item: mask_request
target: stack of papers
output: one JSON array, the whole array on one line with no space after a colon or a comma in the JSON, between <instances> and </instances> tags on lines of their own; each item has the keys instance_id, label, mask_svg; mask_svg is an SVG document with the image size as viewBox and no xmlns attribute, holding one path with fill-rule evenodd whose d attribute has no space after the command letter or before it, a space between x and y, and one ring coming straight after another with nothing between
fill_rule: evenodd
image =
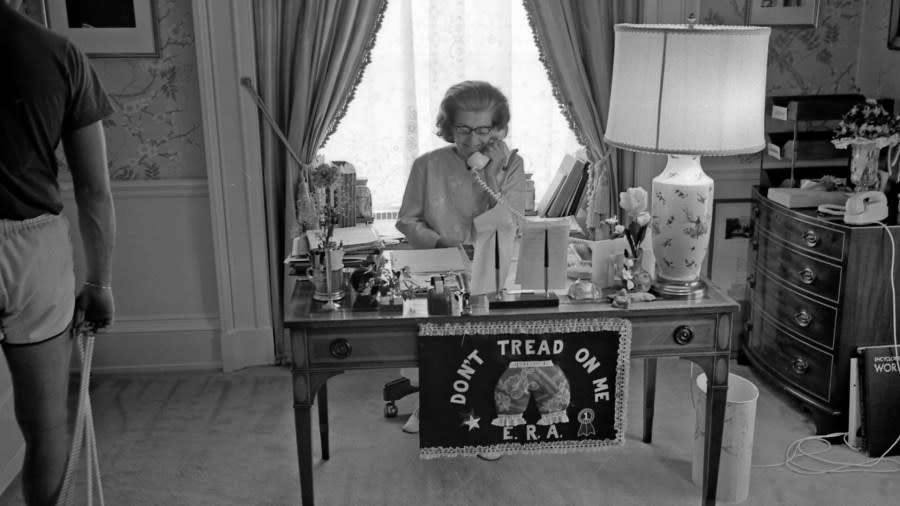
<instances>
[{"instance_id":1,"label":"stack of papers","mask_svg":"<svg viewBox=\"0 0 900 506\"><path fill-rule=\"evenodd\" d=\"M371 252L381 248L383 245L374 227L370 225L362 225L352 227L334 228L333 241L343 247L345 254L352 253ZM318 230L310 230L306 232L308 241L311 248L317 248L320 242Z\"/></svg>"},{"instance_id":2,"label":"stack of papers","mask_svg":"<svg viewBox=\"0 0 900 506\"><path fill-rule=\"evenodd\" d=\"M426 274L465 271L469 269L469 263L468 257L463 249L459 247L450 248L393 250L388 253L393 270L400 270L407 266L412 274Z\"/></svg>"}]
</instances>

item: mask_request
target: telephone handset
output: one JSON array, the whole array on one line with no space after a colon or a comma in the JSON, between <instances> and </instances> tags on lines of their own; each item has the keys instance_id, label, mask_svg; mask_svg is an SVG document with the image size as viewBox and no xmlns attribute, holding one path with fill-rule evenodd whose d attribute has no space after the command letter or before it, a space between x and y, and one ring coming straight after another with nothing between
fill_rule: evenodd
<instances>
[{"instance_id":1,"label":"telephone handset","mask_svg":"<svg viewBox=\"0 0 900 506\"><path fill-rule=\"evenodd\" d=\"M512 214L520 219L525 219L525 215L508 203L500 193L494 190L487 184L482 175L485 167L490 163L491 159L479 151L477 151L469 156L466 162L468 167L476 181L498 204L502 205L509 210ZM518 150L514 149L507 158L506 163L507 165L512 156Z\"/></svg>"},{"instance_id":2,"label":"telephone handset","mask_svg":"<svg viewBox=\"0 0 900 506\"><path fill-rule=\"evenodd\" d=\"M844 206L825 204L819 206L818 211L825 214L842 215L845 223L853 225L859 225L876 224L888 217L887 199L884 192L874 191L851 194Z\"/></svg>"}]
</instances>

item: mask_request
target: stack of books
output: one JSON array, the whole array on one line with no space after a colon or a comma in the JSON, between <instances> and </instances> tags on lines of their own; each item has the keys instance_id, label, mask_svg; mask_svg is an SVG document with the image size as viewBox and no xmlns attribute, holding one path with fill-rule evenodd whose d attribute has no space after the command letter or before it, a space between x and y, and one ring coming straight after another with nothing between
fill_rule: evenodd
<instances>
[{"instance_id":1,"label":"stack of books","mask_svg":"<svg viewBox=\"0 0 900 506\"><path fill-rule=\"evenodd\" d=\"M859 347L857 351L859 356L851 358L851 366L848 441L855 447L866 450L871 458L900 455L900 426L897 422L900 417L900 363L898 359L899 348L893 345Z\"/></svg>"},{"instance_id":2,"label":"stack of books","mask_svg":"<svg viewBox=\"0 0 900 506\"><path fill-rule=\"evenodd\" d=\"M588 193L587 186L590 165L587 161L576 157L570 154L566 154L551 183L537 207L537 215L543 217L562 217L576 215L587 203L584 199Z\"/></svg>"}]
</instances>

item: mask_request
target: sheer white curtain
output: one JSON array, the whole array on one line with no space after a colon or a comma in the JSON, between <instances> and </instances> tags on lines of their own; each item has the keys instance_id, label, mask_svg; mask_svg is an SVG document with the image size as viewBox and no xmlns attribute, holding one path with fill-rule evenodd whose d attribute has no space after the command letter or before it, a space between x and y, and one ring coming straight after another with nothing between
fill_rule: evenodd
<instances>
[{"instance_id":1,"label":"sheer white curtain","mask_svg":"<svg viewBox=\"0 0 900 506\"><path fill-rule=\"evenodd\" d=\"M343 120L321 151L327 159L348 161L356 167L358 177L367 178L376 210L390 210L399 208L409 169L416 155L447 144L435 135L435 121L440 101L448 86L467 79L486 80L498 86L510 100L512 117L508 142L524 158L526 171L533 174L538 200L545 190L564 155L581 149L560 110L536 46L521 0L390 0L368 67Z\"/></svg>"}]
</instances>

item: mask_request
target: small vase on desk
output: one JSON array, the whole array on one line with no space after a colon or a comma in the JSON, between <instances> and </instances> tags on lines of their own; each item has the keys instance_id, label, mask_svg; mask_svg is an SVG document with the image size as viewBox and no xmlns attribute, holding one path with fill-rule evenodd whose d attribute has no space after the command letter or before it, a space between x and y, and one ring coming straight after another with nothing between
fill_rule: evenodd
<instances>
[{"instance_id":1,"label":"small vase on desk","mask_svg":"<svg viewBox=\"0 0 900 506\"><path fill-rule=\"evenodd\" d=\"M307 270L307 274L314 287L313 300L326 303L323 309L335 309L339 307L334 301L342 299L346 293L343 284L343 249L321 249L311 252L310 259L311 265Z\"/></svg>"},{"instance_id":2,"label":"small vase on desk","mask_svg":"<svg viewBox=\"0 0 900 506\"><path fill-rule=\"evenodd\" d=\"M851 173L851 181L855 186L855 192L862 192L878 190L880 185L880 181L878 173L878 166L881 149L875 141L870 142L859 142L852 144Z\"/></svg>"}]
</instances>

